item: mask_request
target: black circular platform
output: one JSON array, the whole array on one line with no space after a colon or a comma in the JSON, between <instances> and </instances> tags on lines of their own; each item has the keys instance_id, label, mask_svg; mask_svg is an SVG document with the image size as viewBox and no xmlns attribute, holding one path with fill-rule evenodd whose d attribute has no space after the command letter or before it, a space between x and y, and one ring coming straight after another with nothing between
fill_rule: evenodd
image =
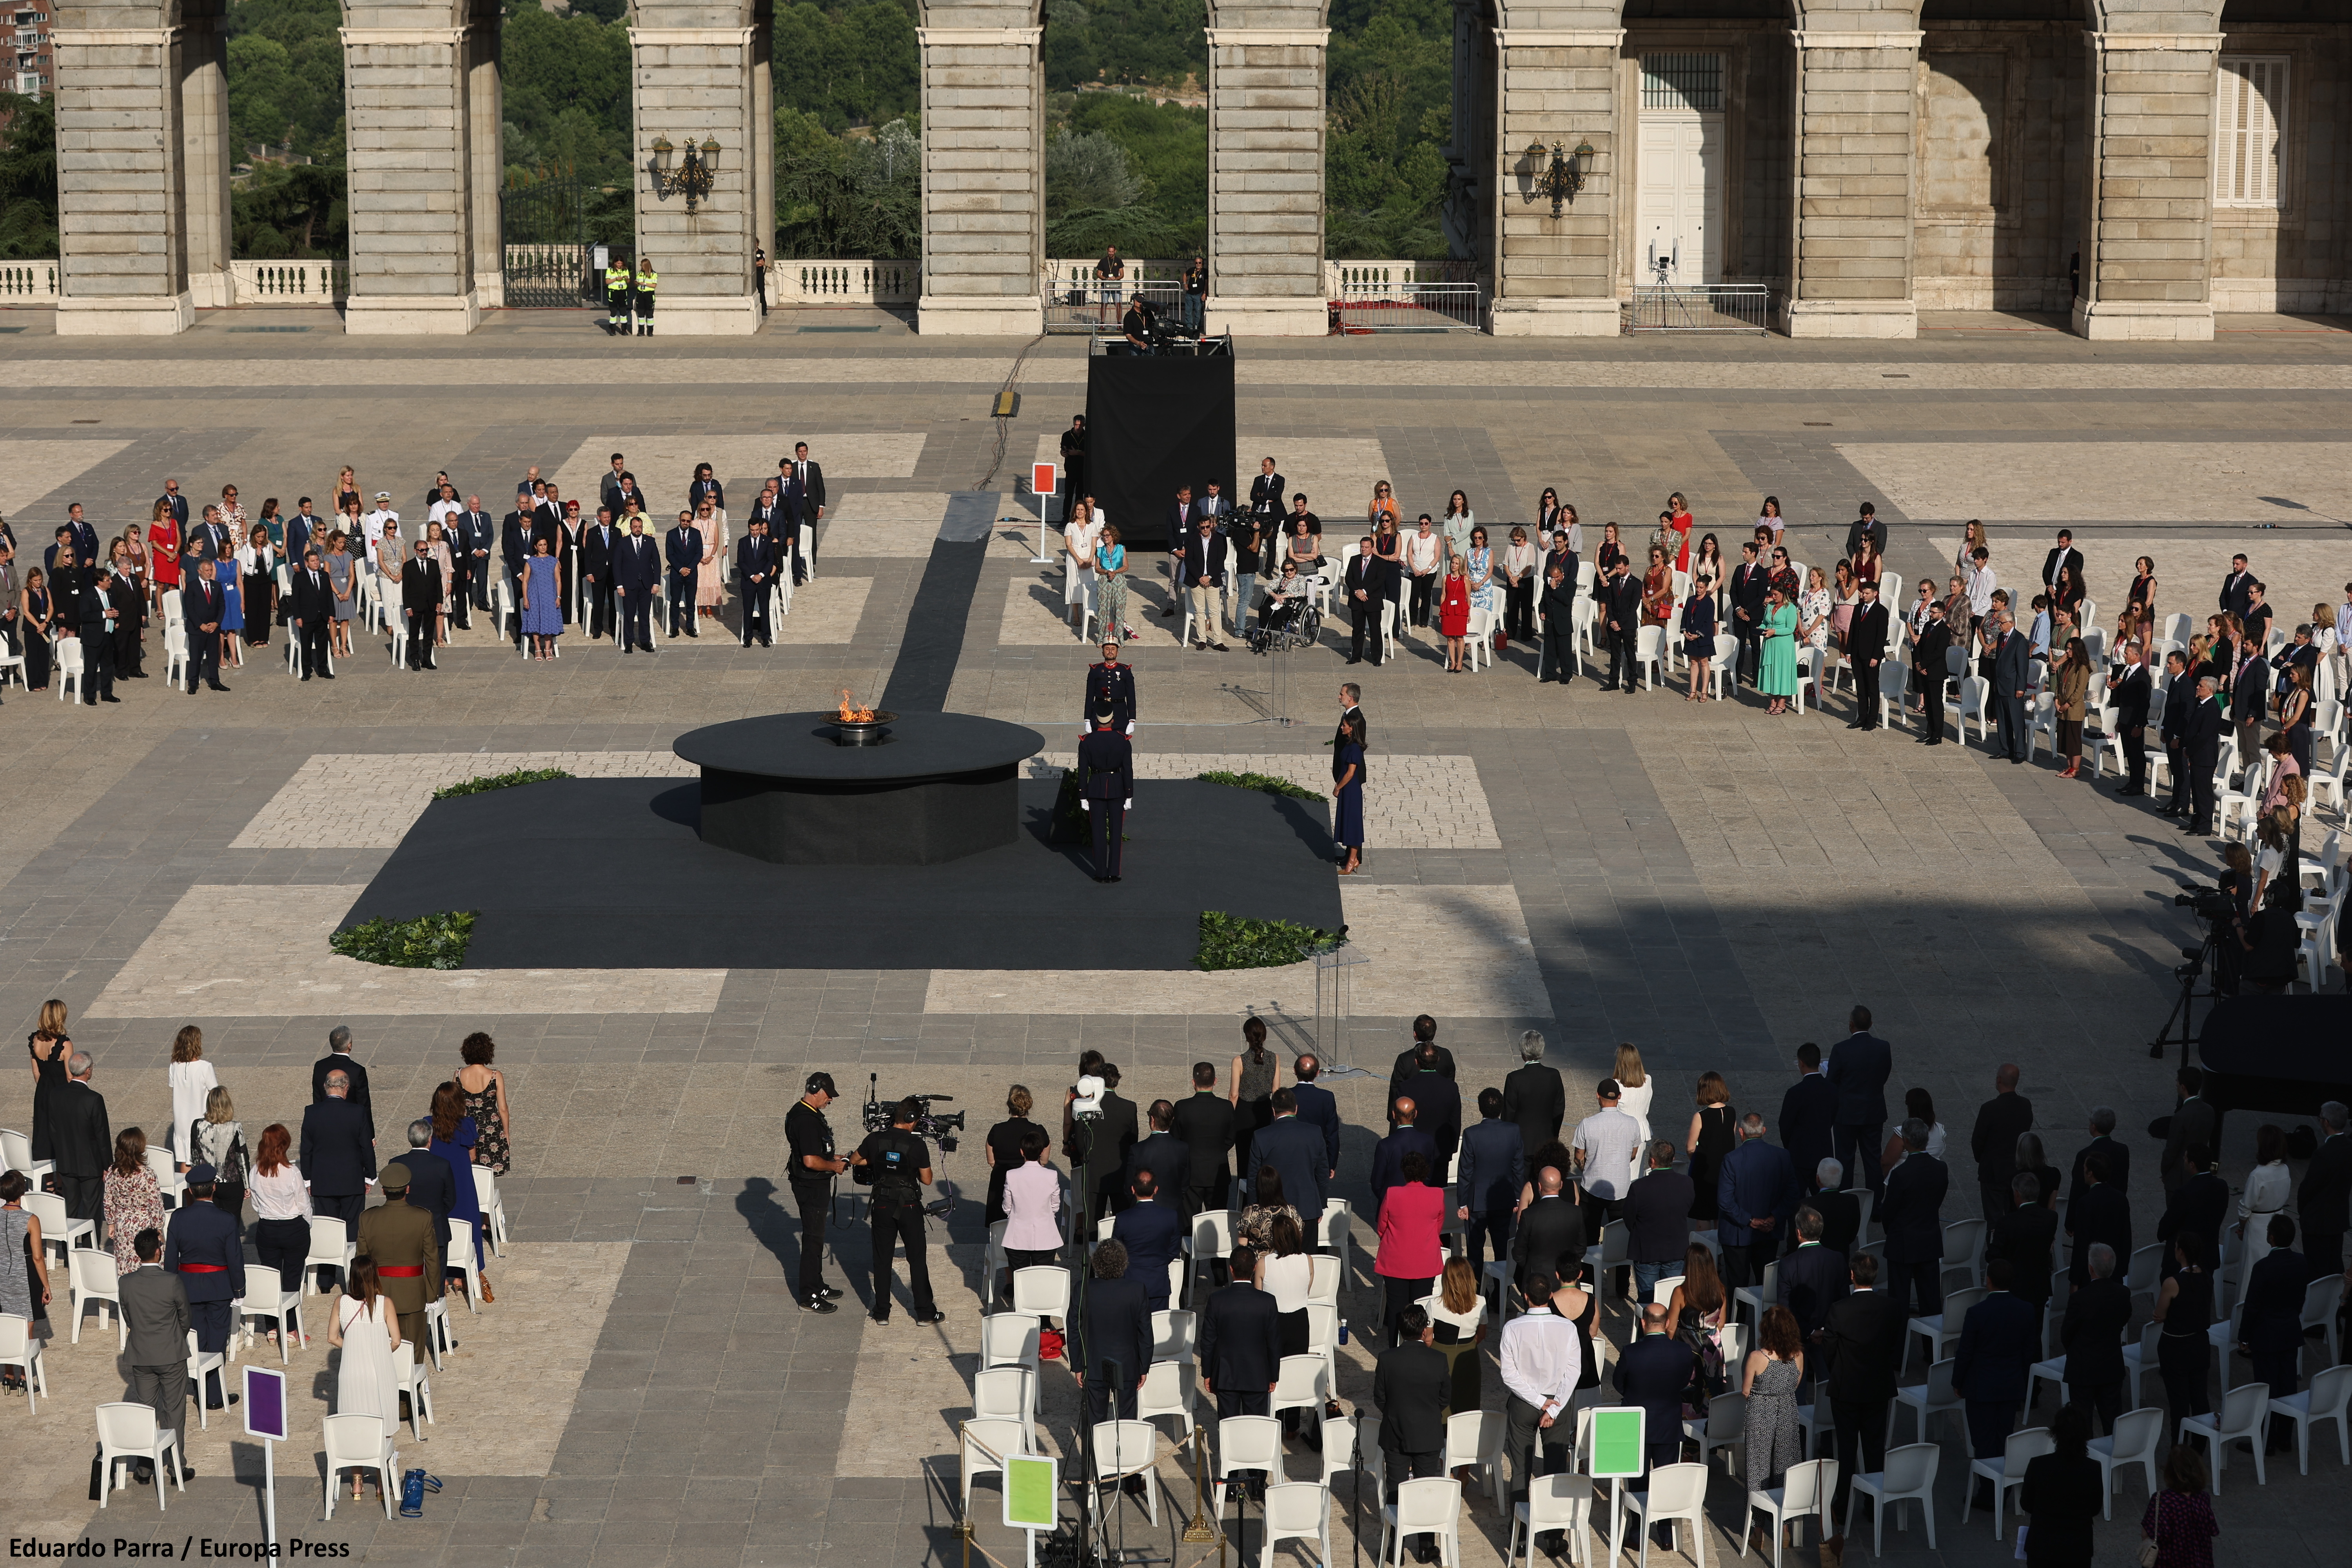
<instances>
[{"instance_id":1,"label":"black circular platform","mask_svg":"<svg viewBox=\"0 0 2352 1568\"><path fill-rule=\"evenodd\" d=\"M1017 776L1019 763L1044 749L1044 737L1026 727L971 715L920 712L897 717L878 744L838 745L834 714L812 711L740 720L691 731L674 742L674 753L701 769L699 837L707 843L773 863L792 865L927 865L953 860L1013 842L1018 832Z\"/></svg>"}]
</instances>

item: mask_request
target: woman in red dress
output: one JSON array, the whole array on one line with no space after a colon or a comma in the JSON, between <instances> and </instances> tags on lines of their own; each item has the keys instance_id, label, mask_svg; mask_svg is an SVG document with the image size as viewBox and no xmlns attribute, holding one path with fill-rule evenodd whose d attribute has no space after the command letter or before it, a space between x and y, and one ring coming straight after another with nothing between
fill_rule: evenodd
<instances>
[{"instance_id":1,"label":"woman in red dress","mask_svg":"<svg viewBox=\"0 0 2352 1568\"><path fill-rule=\"evenodd\" d=\"M179 529L167 503L158 500L147 526L146 540L151 593L159 614L164 595L177 593L181 585L181 542Z\"/></svg>"},{"instance_id":2,"label":"woman in red dress","mask_svg":"<svg viewBox=\"0 0 2352 1568\"><path fill-rule=\"evenodd\" d=\"M1677 492L1670 495L1667 506L1667 524L1677 539L1677 548L1673 570L1687 573L1690 562L1691 537L1695 521L1682 494Z\"/></svg>"},{"instance_id":3,"label":"woman in red dress","mask_svg":"<svg viewBox=\"0 0 2352 1568\"><path fill-rule=\"evenodd\" d=\"M1449 558L1442 585L1439 616L1440 631L1445 640L1448 673L1461 673L1470 613L1469 585L1465 572L1464 558L1457 555Z\"/></svg>"}]
</instances>

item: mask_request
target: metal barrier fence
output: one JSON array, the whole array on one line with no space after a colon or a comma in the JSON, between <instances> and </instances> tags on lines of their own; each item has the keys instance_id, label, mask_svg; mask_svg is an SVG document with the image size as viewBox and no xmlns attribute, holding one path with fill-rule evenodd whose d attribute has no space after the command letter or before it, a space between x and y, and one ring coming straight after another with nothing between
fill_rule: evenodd
<instances>
[{"instance_id":1,"label":"metal barrier fence","mask_svg":"<svg viewBox=\"0 0 2352 1568\"><path fill-rule=\"evenodd\" d=\"M1338 331L1346 333L1392 331L1480 331L1484 327L1485 300L1482 287L1475 282L1430 282L1343 281L1335 306Z\"/></svg>"},{"instance_id":2,"label":"metal barrier fence","mask_svg":"<svg viewBox=\"0 0 2352 1568\"><path fill-rule=\"evenodd\" d=\"M1118 337L1122 319L1132 296L1139 292L1167 324L1172 327L1181 324L1183 294L1181 283L1171 281L1114 281L1098 284L1090 278L1076 282L1060 280L1045 300L1045 330L1050 333L1106 333Z\"/></svg>"},{"instance_id":3,"label":"metal barrier fence","mask_svg":"<svg viewBox=\"0 0 2352 1568\"><path fill-rule=\"evenodd\" d=\"M1698 285L1695 286L1636 287L1624 317L1626 332L1658 331L1713 331L1765 333L1769 331L1771 290L1766 285Z\"/></svg>"}]
</instances>

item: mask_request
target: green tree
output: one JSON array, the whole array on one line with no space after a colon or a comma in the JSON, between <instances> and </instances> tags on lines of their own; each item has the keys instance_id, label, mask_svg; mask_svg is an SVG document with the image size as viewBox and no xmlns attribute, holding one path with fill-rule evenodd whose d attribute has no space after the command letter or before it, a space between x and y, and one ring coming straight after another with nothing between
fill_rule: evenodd
<instances>
[{"instance_id":1,"label":"green tree","mask_svg":"<svg viewBox=\"0 0 2352 1568\"><path fill-rule=\"evenodd\" d=\"M1108 79L1117 82L1176 84L1189 75L1206 80L1206 0L1089 0L1089 31L1094 42L1094 54Z\"/></svg>"},{"instance_id":2,"label":"green tree","mask_svg":"<svg viewBox=\"0 0 2352 1568\"><path fill-rule=\"evenodd\" d=\"M815 116L824 128L836 133L854 125L877 124L918 112L920 100L920 75L913 0L863 0L846 6L825 7L805 1L776 9L772 38L772 58L780 104Z\"/></svg>"},{"instance_id":3,"label":"green tree","mask_svg":"<svg viewBox=\"0 0 2352 1568\"><path fill-rule=\"evenodd\" d=\"M1326 176L1326 254L1337 258L1439 258L1447 248L1437 219L1448 172L1442 150L1451 134L1452 11L1429 0L1335 0L1332 11Z\"/></svg>"},{"instance_id":4,"label":"green tree","mask_svg":"<svg viewBox=\"0 0 2352 1568\"><path fill-rule=\"evenodd\" d=\"M319 156L338 130L343 111L343 68L340 0L239 0L228 12L230 37L226 51L226 85L232 132L240 158L248 145L278 146L290 139L295 152Z\"/></svg>"},{"instance_id":5,"label":"green tree","mask_svg":"<svg viewBox=\"0 0 2352 1568\"><path fill-rule=\"evenodd\" d=\"M1100 138L1121 148L1143 190L1137 203L1156 219L1156 228L1138 227L1143 210L1129 215L1126 237L1114 241L1131 255L1166 257L1192 254L1205 243L1207 195L1207 111L1151 101L1148 98L1116 92L1076 93L1062 115L1057 129L1084 139ZM1100 249L1105 220L1092 220L1081 230L1074 230L1075 206L1056 215L1053 157L1048 143L1048 250L1055 255L1076 256ZM1057 236L1056 216L1064 220Z\"/></svg>"},{"instance_id":6,"label":"green tree","mask_svg":"<svg viewBox=\"0 0 2352 1568\"><path fill-rule=\"evenodd\" d=\"M630 99L631 50L625 26L583 15L561 18L532 5L512 13L504 23L501 48L505 130L503 155L509 181L572 176L591 184L628 184L634 163Z\"/></svg>"},{"instance_id":7,"label":"green tree","mask_svg":"<svg viewBox=\"0 0 2352 1568\"><path fill-rule=\"evenodd\" d=\"M37 100L11 93L0 93L0 258L34 259L58 257L59 252L55 106L53 98Z\"/></svg>"},{"instance_id":8,"label":"green tree","mask_svg":"<svg viewBox=\"0 0 2352 1568\"><path fill-rule=\"evenodd\" d=\"M261 164L232 191L232 250L236 257L251 259L305 258L347 255L347 183L342 166Z\"/></svg>"},{"instance_id":9,"label":"green tree","mask_svg":"<svg viewBox=\"0 0 2352 1568\"><path fill-rule=\"evenodd\" d=\"M919 132L908 120L892 120L869 139L834 136L815 114L782 106L776 109L776 232L771 254L776 257L909 258L920 253L921 152Z\"/></svg>"}]
</instances>

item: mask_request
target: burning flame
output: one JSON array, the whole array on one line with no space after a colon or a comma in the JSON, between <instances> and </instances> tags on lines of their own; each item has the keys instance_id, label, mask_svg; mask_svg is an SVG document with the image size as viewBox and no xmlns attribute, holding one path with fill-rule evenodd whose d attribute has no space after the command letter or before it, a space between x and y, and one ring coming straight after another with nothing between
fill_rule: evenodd
<instances>
[{"instance_id":1,"label":"burning flame","mask_svg":"<svg viewBox=\"0 0 2352 1568\"><path fill-rule=\"evenodd\" d=\"M841 699L836 716L841 722L871 723L876 717L874 709L856 703L850 691L845 688L841 693Z\"/></svg>"}]
</instances>

